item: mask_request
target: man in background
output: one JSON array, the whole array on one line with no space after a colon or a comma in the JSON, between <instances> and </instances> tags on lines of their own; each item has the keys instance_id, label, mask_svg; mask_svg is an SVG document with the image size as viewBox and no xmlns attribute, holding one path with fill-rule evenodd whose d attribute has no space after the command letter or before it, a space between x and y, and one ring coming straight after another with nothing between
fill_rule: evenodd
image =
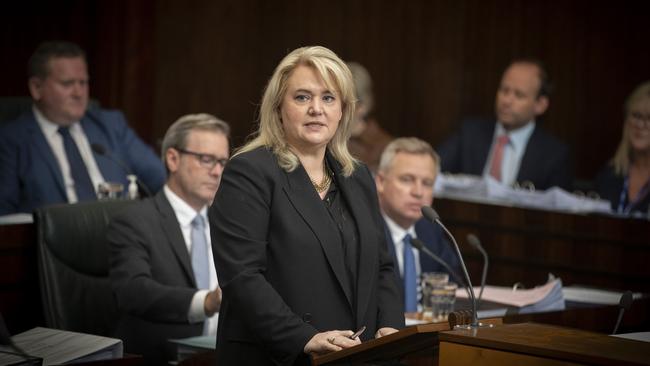
<instances>
[{"instance_id":1,"label":"man in background","mask_svg":"<svg viewBox=\"0 0 650 366\"><path fill-rule=\"evenodd\" d=\"M107 233L110 250L110 278L121 315L117 328L117 337L124 339L126 352L143 355L147 364L163 364L174 357L167 339L206 335L216 335L217 315L221 302L221 292L219 288L212 253L209 228L206 215L207 207L213 200L220 183L221 175L229 156L229 125L209 114L195 114L182 117L169 128L163 140L162 154L168 173L167 183L155 196L132 205L113 219Z\"/></svg>"},{"instance_id":2,"label":"man in background","mask_svg":"<svg viewBox=\"0 0 650 366\"><path fill-rule=\"evenodd\" d=\"M427 247L458 273L459 262L454 252L444 239L440 227L431 223L422 217L421 206L431 206L433 199L433 188L438 172L439 157L429 144L417 138L397 138L387 146L381 156L378 172L375 177L380 205L386 226L387 242L399 272L397 276L404 292L405 312L417 312L419 278L422 272L448 272L444 267L412 246L411 240L416 238L424 242Z\"/></svg>"},{"instance_id":3,"label":"man in background","mask_svg":"<svg viewBox=\"0 0 650 366\"><path fill-rule=\"evenodd\" d=\"M103 182L120 183L127 187L127 174L135 174L150 191L158 191L164 182L165 176L164 168L152 149L143 143L129 126L121 112L88 107L89 93L89 79L84 51L73 43L56 41L40 44L29 60L28 74L28 85L33 101L32 110L0 127L0 215L21 212L31 212L35 208L48 204L96 200L98 185Z\"/></svg>"},{"instance_id":4,"label":"man in background","mask_svg":"<svg viewBox=\"0 0 650 366\"><path fill-rule=\"evenodd\" d=\"M441 167L443 172L471 174L481 176L490 176L504 184L509 185L516 183L531 182L536 189L543 190L556 186L569 190L572 184L572 170L569 150L567 146L542 130L538 124L540 116L544 114L550 103L550 87L549 78L541 63L535 60L522 59L512 62L504 72L495 99L496 121L467 120L462 125L459 131L438 148L441 158Z\"/></svg>"}]
</instances>

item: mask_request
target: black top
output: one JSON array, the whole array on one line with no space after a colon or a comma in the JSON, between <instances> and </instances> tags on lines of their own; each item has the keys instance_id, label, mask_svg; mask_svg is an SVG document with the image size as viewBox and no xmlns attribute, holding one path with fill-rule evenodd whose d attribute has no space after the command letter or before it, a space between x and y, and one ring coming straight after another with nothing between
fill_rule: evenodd
<instances>
[{"instance_id":1,"label":"black top","mask_svg":"<svg viewBox=\"0 0 650 366\"><path fill-rule=\"evenodd\" d=\"M347 201L343 198L337 188L335 179L333 179L328 192L323 200L333 224L337 227L341 238L342 249L344 256L345 265L347 272L349 288L352 294L356 292L356 284L358 264L358 238L356 222L350 212Z\"/></svg>"},{"instance_id":2,"label":"black top","mask_svg":"<svg viewBox=\"0 0 650 366\"><path fill-rule=\"evenodd\" d=\"M597 191L601 198L611 201L612 210L622 213L640 213L645 215L649 212L650 196L650 190L646 188L646 192L634 202L630 203L627 193L627 188L625 183L626 177L616 174L612 165L608 163L599 173L596 179L596 185ZM623 201L621 206L621 197Z\"/></svg>"}]
</instances>

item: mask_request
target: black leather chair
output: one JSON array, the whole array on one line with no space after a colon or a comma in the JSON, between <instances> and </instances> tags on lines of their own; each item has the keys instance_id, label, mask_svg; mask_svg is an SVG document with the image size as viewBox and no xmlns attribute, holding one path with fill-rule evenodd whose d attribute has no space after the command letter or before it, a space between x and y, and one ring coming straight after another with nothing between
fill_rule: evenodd
<instances>
[{"instance_id":1,"label":"black leather chair","mask_svg":"<svg viewBox=\"0 0 650 366\"><path fill-rule=\"evenodd\" d=\"M36 210L34 216L37 232L39 278L46 325L53 328L112 337L118 316L116 304L109 282L109 252L105 234L111 217L134 201L104 201L48 206Z\"/></svg>"}]
</instances>

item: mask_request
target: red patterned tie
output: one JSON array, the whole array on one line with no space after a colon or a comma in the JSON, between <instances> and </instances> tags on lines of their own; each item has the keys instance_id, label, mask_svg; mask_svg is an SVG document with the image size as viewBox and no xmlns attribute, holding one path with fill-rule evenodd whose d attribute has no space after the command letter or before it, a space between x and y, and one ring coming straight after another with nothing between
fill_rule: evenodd
<instances>
[{"instance_id":1,"label":"red patterned tie","mask_svg":"<svg viewBox=\"0 0 650 366\"><path fill-rule=\"evenodd\" d=\"M505 145L509 142L509 136L505 135L500 135L497 139L496 145L492 159L490 170L490 175L496 179L496 180L501 181L501 173L503 157Z\"/></svg>"}]
</instances>

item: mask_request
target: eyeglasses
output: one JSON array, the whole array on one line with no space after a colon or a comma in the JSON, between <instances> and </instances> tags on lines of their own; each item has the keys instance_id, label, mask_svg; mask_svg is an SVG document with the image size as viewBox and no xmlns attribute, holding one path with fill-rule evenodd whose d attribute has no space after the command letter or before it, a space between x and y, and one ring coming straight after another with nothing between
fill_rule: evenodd
<instances>
[{"instance_id":1,"label":"eyeglasses","mask_svg":"<svg viewBox=\"0 0 650 366\"><path fill-rule=\"evenodd\" d=\"M631 122L642 128L646 128L646 129L650 128L650 114L645 114L645 115L639 112L630 112L628 116Z\"/></svg>"},{"instance_id":2,"label":"eyeglasses","mask_svg":"<svg viewBox=\"0 0 650 366\"><path fill-rule=\"evenodd\" d=\"M212 169L218 164L224 167L227 163L229 159L223 158L219 158L213 155L209 154L204 154L191 151L179 148L174 148L183 154L191 155L197 157L199 162L201 166L208 169Z\"/></svg>"}]
</instances>

